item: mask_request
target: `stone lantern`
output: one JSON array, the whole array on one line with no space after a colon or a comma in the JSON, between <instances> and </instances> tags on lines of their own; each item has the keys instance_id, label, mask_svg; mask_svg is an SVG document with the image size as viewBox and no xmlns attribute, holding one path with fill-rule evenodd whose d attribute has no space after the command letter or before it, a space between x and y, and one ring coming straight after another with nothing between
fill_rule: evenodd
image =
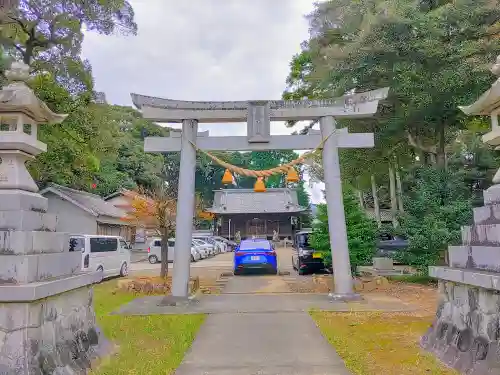
<instances>
[{"instance_id":1,"label":"stone lantern","mask_svg":"<svg viewBox=\"0 0 500 375\"><path fill-rule=\"evenodd\" d=\"M39 197L28 193L38 192L37 186L24 165L27 160L34 159L36 155L46 151L46 145L37 140L38 124L49 123L59 123L65 119L66 115L59 115L52 112L43 102L38 99L24 81L29 78L29 66L14 61L10 70L6 72L6 76L10 83L0 93L0 198L0 210L7 207L3 204L15 204L6 198L15 195L31 196L33 201L40 201ZM37 208L44 209L43 205L32 203ZM23 198L24 202L30 198Z\"/></svg>"},{"instance_id":2,"label":"stone lantern","mask_svg":"<svg viewBox=\"0 0 500 375\"><path fill-rule=\"evenodd\" d=\"M474 224L462 227L462 246L449 246L448 251L449 265L445 267L439 266L429 267L429 274L438 279L440 301L433 325L421 340L422 346L435 354L445 363L463 373L475 375L497 374L500 368L500 191L500 169L493 178L494 185L484 191L484 206L473 208ZM483 142L500 150L500 130L498 119L500 112L500 78L498 78L492 85L475 103L460 108L465 114L491 116L492 130L482 136ZM494 74L500 76L500 55L491 70Z\"/></svg>"},{"instance_id":3,"label":"stone lantern","mask_svg":"<svg viewBox=\"0 0 500 375\"><path fill-rule=\"evenodd\" d=\"M102 349L101 336L96 327L92 299L92 284L100 279L100 272L81 272L81 252L70 251L69 234L55 232L57 216L47 213L48 200L37 193L38 189L24 163L47 149L46 145L36 139L39 124L61 123L67 115L55 114L41 101L25 83L29 76L29 67L22 63L14 62L6 75L10 83L0 91L0 374L71 374L88 368L92 359Z\"/></svg>"}]
</instances>

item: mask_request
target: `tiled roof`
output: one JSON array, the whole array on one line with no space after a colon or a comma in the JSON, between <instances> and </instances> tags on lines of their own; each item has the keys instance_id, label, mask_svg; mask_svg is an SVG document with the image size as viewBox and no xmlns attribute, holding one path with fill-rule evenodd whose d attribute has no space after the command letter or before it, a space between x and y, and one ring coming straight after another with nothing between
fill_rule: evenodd
<instances>
[{"instance_id":1,"label":"tiled roof","mask_svg":"<svg viewBox=\"0 0 500 375\"><path fill-rule=\"evenodd\" d=\"M307 209L299 205L296 191L288 188L267 189L266 192L256 192L252 189L227 189L215 191L213 207L208 211L213 213L226 214L253 213L293 213L305 211Z\"/></svg>"},{"instance_id":2,"label":"tiled roof","mask_svg":"<svg viewBox=\"0 0 500 375\"><path fill-rule=\"evenodd\" d=\"M82 209L96 216L100 216L101 215L116 218L121 218L127 215L123 210L116 207L111 203L109 203L99 196L91 193L80 191L59 185L55 184L51 184L51 185L39 192L42 196L50 192L57 195L66 200L76 205Z\"/></svg>"}]
</instances>

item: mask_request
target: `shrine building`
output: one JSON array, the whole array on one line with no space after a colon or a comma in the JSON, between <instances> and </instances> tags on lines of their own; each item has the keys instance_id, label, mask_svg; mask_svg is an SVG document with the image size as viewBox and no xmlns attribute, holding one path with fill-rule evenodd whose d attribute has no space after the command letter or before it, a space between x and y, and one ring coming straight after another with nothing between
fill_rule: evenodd
<instances>
[{"instance_id":1,"label":"shrine building","mask_svg":"<svg viewBox=\"0 0 500 375\"><path fill-rule=\"evenodd\" d=\"M299 221L300 215L305 213L309 209L299 205L297 191L287 188L270 188L263 192L256 192L252 189L228 189L216 190L212 208L206 211L215 214L215 232L219 235L227 238L234 239L236 234L239 230L242 239L254 237L272 239L274 231L278 232L280 239L291 238L296 225Z\"/></svg>"}]
</instances>

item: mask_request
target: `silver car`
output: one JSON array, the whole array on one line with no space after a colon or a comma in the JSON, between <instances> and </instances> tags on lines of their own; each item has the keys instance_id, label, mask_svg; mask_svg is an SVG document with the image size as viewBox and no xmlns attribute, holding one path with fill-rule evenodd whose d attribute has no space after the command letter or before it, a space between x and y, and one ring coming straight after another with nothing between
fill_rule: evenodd
<instances>
[{"instance_id":1,"label":"silver car","mask_svg":"<svg viewBox=\"0 0 500 375\"><path fill-rule=\"evenodd\" d=\"M198 248L207 252L207 256L214 255L215 255L216 251L215 246L201 239L197 238L193 238L192 240L193 246L195 246Z\"/></svg>"}]
</instances>

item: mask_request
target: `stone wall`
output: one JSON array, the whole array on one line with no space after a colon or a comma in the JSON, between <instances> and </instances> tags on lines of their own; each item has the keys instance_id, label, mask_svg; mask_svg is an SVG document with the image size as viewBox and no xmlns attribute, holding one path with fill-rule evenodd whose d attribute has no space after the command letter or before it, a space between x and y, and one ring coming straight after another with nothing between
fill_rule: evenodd
<instances>
[{"instance_id":1,"label":"stone wall","mask_svg":"<svg viewBox=\"0 0 500 375\"><path fill-rule=\"evenodd\" d=\"M435 320L429 330L423 337L421 343L422 347L436 354L443 362L465 374L471 375L500 374L500 292L454 282L439 280L439 287L440 302L437 311Z\"/></svg>"},{"instance_id":2,"label":"stone wall","mask_svg":"<svg viewBox=\"0 0 500 375\"><path fill-rule=\"evenodd\" d=\"M93 289L89 287L85 287L31 303L0 303L0 374L7 375L27 374L34 375L66 375L84 373L91 365L91 361L110 349L110 344L103 337L95 324L95 316L93 306Z\"/></svg>"}]
</instances>

